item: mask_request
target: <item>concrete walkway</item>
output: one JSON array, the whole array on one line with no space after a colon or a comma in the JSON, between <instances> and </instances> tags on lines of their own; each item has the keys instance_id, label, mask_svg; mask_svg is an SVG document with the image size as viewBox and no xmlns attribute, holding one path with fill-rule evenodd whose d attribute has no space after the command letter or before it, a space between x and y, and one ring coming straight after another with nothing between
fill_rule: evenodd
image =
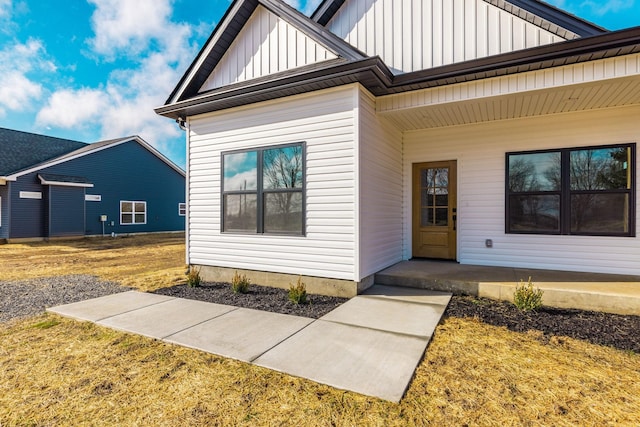
<instances>
[{"instance_id":1,"label":"concrete walkway","mask_svg":"<svg viewBox=\"0 0 640 427\"><path fill-rule=\"evenodd\" d=\"M159 295L132 291L51 308L46 311L77 319L91 321L101 325L236 359L339 388L396 402L402 398L451 297L449 293L377 285L342 305L318 320Z\"/></svg>"}]
</instances>

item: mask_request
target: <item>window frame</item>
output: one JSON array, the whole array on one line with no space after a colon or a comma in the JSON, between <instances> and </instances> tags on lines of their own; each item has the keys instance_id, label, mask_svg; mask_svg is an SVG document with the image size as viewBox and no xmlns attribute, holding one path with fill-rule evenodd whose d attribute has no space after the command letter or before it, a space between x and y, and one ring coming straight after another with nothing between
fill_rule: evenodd
<instances>
[{"instance_id":1,"label":"window frame","mask_svg":"<svg viewBox=\"0 0 640 427\"><path fill-rule=\"evenodd\" d=\"M178 215L181 216L186 216L186 212L187 208L186 206L186 202L181 202L179 203L178 204Z\"/></svg>"},{"instance_id":2,"label":"window frame","mask_svg":"<svg viewBox=\"0 0 640 427\"><path fill-rule=\"evenodd\" d=\"M226 151L221 152L220 157L221 164L220 171L220 232L224 234L245 235L258 235L306 237L306 179L307 175L306 166L306 141L299 142L273 145ZM264 152L270 150L290 148L288 147L300 147L302 159L302 188L288 189L265 189L263 184L264 160ZM266 231L264 226L265 220L264 216L265 212L265 194L274 194L277 193L301 193L301 229L295 232L279 231ZM257 165L256 172L256 190L233 190L225 191L224 185L225 159L226 155L246 153L256 152L256 161ZM225 195L252 195L256 194L256 231L225 230Z\"/></svg>"},{"instance_id":3,"label":"window frame","mask_svg":"<svg viewBox=\"0 0 640 427\"><path fill-rule=\"evenodd\" d=\"M120 212L119 219L120 225L126 226L137 225L147 225L147 215L148 211L147 206L147 202L139 200L120 200ZM141 213L135 211L135 207L136 203L144 203L144 222L136 222L136 215ZM123 217L122 218L123 213L132 215L132 223L125 223L122 221ZM123 212L122 207L123 209L123 203L132 203L132 212Z\"/></svg>"},{"instance_id":4,"label":"window frame","mask_svg":"<svg viewBox=\"0 0 640 427\"><path fill-rule=\"evenodd\" d=\"M630 237L636 237L636 142L609 144L538 150L531 150L505 153L505 234L553 235L574 236ZM580 151L614 149L616 148L630 148L630 165L628 165L630 176L630 188L626 189L590 190L571 190L571 153ZM629 199L628 216L628 232L619 233L613 232L571 232L572 209L571 196L580 194L628 194ZM561 184L559 190L546 190L519 192L510 192L510 175L509 164L510 156L535 154L556 153L560 153L560 166ZM516 195L530 196L551 195L559 195L559 224L558 231L543 231L511 230L510 197Z\"/></svg>"}]
</instances>

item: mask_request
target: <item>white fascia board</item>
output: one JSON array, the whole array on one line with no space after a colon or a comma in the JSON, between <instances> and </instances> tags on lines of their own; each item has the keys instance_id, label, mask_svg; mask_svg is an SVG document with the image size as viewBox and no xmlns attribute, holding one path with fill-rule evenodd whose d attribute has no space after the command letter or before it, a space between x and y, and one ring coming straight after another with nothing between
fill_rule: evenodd
<instances>
[{"instance_id":1,"label":"white fascia board","mask_svg":"<svg viewBox=\"0 0 640 427\"><path fill-rule=\"evenodd\" d=\"M55 181L49 181L45 180L42 178L40 178L41 184L44 185L64 186L65 187L79 187L90 188L94 187L94 184L86 183L75 183L71 182Z\"/></svg>"}]
</instances>

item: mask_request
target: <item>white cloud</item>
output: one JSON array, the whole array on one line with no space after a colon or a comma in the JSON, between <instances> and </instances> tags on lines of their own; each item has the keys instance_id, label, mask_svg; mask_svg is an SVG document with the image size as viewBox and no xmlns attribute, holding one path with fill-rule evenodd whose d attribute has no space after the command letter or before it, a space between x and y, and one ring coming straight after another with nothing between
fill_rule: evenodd
<instances>
[{"instance_id":1,"label":"white cloud","mask_svg":"<svg viewBox=\"0 0 640 427\"><path fill-rule=\"evenodd\" d=\"M97 7L91 19L95 35L89 42L97 59L110 61L124 59L119 68L114 69L99 88L86 88L82 89L62 88L51 95L47 104L38 114L37 121L39 125L63 128L99 128L101 140L133 135L138 135L165 153L184 153L184 134L174 122L155 114L153 108L162 105L197 52L196 46L189 43L193 33L192 26L170 22L171 9L169 0L88 0Z\"/></svg>"},{"instance_id":2,"label":"white cloud","mask_svg":"<svg viewBox=\"0 0 640 427\"><path fill-rule=\"evenodd\" d=\"M171 5L169 0L87 0L92 4L96 5L96 9L91 19L95 35L89 42L95 53L108 56L112 56L117 53L122 54L135 55L146 50L154 39L159 40L165 44L170 44L170 40L175 36L174 31L180 26L169 21L171 13Z\"/></svg>"},{"instance_id":3,"label":"white cloud","mask_svg":"<svg viewBox=\"0 0 640 427\"><path fill-rule=\"evenodd\" d=\"M63 128L83 127L88 122L100 116L108 104L108 99L106 95L103 91L84 88L79 90L73 90L65 89L54 92L50 97L46 106L39 111L36 118L37 124L41 126L51 126Z\"/></svg>"},{"instance_id":4,"label":"white cloud","mask_svg":"<svg viewBox=\"0 0 640 427\"><path fill-rule=\"evenodd\" d=\"M0 20L8 19L11 17L12 13L12 0L0 0Z\"/></svg>"},{"instance_id":5,"label":"white cloud","mask_svg":"<svg viewBox=\"0 0 640 427\"><path fill-rule=\"evenodd\" d=\"M37 80L34 74L55 72L56 68L54 64L48 60L46 52L41 42L31 38L27 43L16 43L8 45L0 52L0 75L4 76L0 80L0 112L4 115L6 109L13 110L28 110L31 106L32 102L40 98L43 91L42 85Z\"/></svg>"},{"instance_id":6,"label":"white cloud","mask_svg":"<svg viewBox=\"0 0 640 427\"><path fill-rule=\"evenodd\" d=\"M622 0L594 1L588 0L581 3L581 8L589 8L593 14L598 16L602 16L608 13L617 13L622 11L626 9L632 8L634 4L634 0Z\"/></svg>"},{"instance_id":7,"label":"white cloud","mask_svg":"<svg viewBox=\"0 0 640 427\"><path fill-rule=\"evenodd\" d=\"M298 10L300 10L301 6L301 4L300 0L284 0L285 2L294 8Z\"/></svg>"}]
</instances>

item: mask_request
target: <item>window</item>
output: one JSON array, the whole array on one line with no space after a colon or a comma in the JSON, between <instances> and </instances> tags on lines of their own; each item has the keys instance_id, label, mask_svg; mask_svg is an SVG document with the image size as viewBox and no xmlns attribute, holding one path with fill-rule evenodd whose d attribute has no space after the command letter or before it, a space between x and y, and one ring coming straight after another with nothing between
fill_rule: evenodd
<instances>
[{"instance_id":1,"label":"window","mask_svg":"<svg viewBox=\"0 0 640 427\"><path fill-rule=\"evenodd\" d=\"M123 225L146 224L147 216L146 201L120 201L120 224Z\"/></svg>"},{"instance_id":2,"label":"window","mask_svg":"<svg viewBox=\"0 0 640 427\"><path fill-rule=\"evenodd\" d=\"M506 233L514 233L580 235L635 236L635 144L618 145L515 153L507 153L506 158Z\"/></svg>"},{"instance_id":3,"label":"window","mask_svg":"<svg viewBox=\"0 0 640 427\"><path fill-rule=\"evenodd\" d=\"M286 145L236 152L222 153L222 231L227 232L293 234L304 235L304 143Z\"/></svg>"},{"instance_id":4,"label":"window","mask_svg":"<svg viewBox=\"0 0 640 427\"><path fill-rule=\"evenodd\" d=\"M178 206L178 215L181 216L186 216L186 203L179 203Z\"/></svg>"}]
</instances>

